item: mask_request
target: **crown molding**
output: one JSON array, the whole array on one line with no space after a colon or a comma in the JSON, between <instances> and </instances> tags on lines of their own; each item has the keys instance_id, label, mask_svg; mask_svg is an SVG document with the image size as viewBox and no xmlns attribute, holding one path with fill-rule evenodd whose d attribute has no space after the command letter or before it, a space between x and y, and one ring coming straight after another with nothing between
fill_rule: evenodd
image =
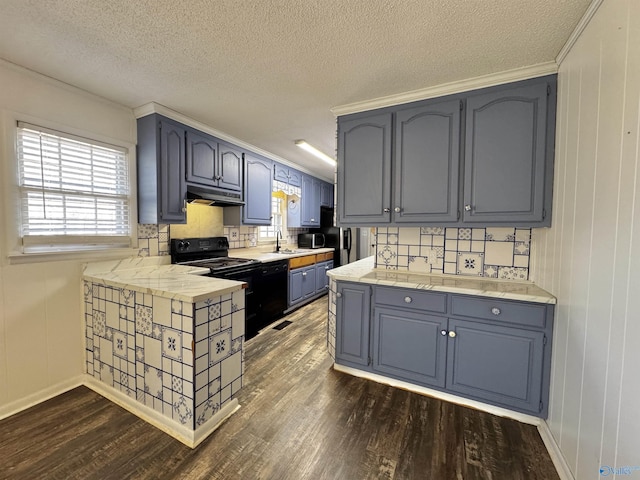
<instances>
[{"instance_id":1,"label":"crown molding","mask_svg":"<svg viewBox=\"0 0 640 480\"><path fill-rule=\"evenodd\" d=\"M301 166L267 151L218 130L158 103L151 102L133 109L134 115L136 119L152 114L156 113L172 119L181 123L225 141L290 167L317 178L321 178L318 173L313 172ZM327 179L323 176L322 179Z\"/></svg>"},{"instance_id":2,"label":"crown molding","mask_svg":"<svg viewBox=\"0 0 640 480\"><path fill-rule=\"evenodd\" d=\"M565 58L579 38L603 2L603 0L592 0L591 3L562 48L555 59L558 66L563 62Z\"/></svg>"},{"instance_id":3,"label":"crown molding","mask_svg":"<svg viewBox=\"0 0 640 480\"><path fill-rule=\"evenodd\" d=\"M344 115L421 100L438 97L527 79L557 73L558 67L555 61L533 65L505 71L420 89L398 94L391 95L370 100L338 106L331 108L331 112L336 116Z\"/></svg>"}]
</instances>

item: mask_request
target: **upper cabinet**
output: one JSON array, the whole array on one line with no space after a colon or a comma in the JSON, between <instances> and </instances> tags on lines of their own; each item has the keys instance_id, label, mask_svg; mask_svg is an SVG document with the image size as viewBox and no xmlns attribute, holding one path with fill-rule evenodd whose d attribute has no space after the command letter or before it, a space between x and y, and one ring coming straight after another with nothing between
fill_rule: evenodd
<instances>
[{"instance_id":1,"label":"upper cabinet","mask_svg":"<svg viewBox=\"0 0 640 480\"><path fill-rule=\"evenodd\" d=\"M322 182L317 178L307 175L303 175L302 181L301 198L301 227L320 227L320 207L322 191Z\"/></svg>"},{"instance_id":2,"label":"upper cabinet","mask_svg":"<svg viewBox=\"0 0 640 480\"><path fill-rule=\"evenodd\" d=\"M302 173L294 169L278 163L274 163L274 180L280 181L296 187L302 187Z\"/></svg>"},{"instance_id":3,"label":"upper cabinet","mask_svg":"<svg viewBox=\"0 0 640 480\"><path fill-rule=\"evenodd\" d=\"M245 156L245 206L241 208L243 209L242 225L271 225L271 220L272 174L273 162L264 158L248 153Z\"/></svg>"},{"instance_id":4,"label":"upper cabinet","mask_svg":"<svg viewBox=\"0 0 640 480\"><path fill-rule=\"evenodd\" d=\"M517 88L510 88L479 95L471 96L467 99L464 170L464 207L462 215L465 222L483 223L498 221L508 223L529 222L536 225L544 220L547 207L544 202L545 164L547 153L547 95L550 88L546 81Z\"/></svg>"},{"instance_id":5,"label":"upper cabinet","mask_svg":"<svg viewBox=\"0 0 640 480\"><path fill-rule=\"evenodd\" d=\"M234 146L224 143L213 137L190 129L187 133L187 161L186 176L187 182L213 187L221 188L238 192L242 190L242 152Z\"/></svg>"},{"instance_id":6,"label":"upper cabinet","mask_svg":"<svg viewBox=\"0 0 640 480\"><path fill-rule=\"evenodd\" d=\"M138 193L138 222L142 224L153 224L186 223L185 195L186 191L185 176L185 148L186 130L185 126L160 115L155 114L137 119L138 139L137 165Z\"/></svg>"},{"instance_id":7,"label":"upper cabinet","mask_svg":"<svg viewBox=\"0 0 640 480\"><path fill-rule=\"evenodd\" d=\"M334 205L334 196L333 185L329 183L325 182L321 182L321 194L320 207L328 207L332 208Z\"/></svg>"},{"instance_id":8,"label":"upper cabinet","mask_svg":"<svg viewBox=\"0 0 640 480\"><path fill-rule=\"evenodd\" d=\"M496 87L338 118L338 225L439 225L550 226L550 220L555 127L556 75Z\"/></svg>"}]
</instances>

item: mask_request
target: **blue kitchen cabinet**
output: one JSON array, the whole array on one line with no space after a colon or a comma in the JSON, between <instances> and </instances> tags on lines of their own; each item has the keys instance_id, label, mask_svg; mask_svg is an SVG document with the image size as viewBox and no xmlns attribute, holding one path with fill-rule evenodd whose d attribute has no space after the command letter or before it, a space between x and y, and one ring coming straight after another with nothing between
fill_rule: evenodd
<instances>
[{"instance_id":1,"label":"blue kitchen cabinet","mask_svg":"<svg viewBox=\"0 0 640 480\"><path fill-rule=\"evenodd\" d=\"M412 310L375 307L373 325L373 370L386 375L427 386L434 386L444 388L446 359L447 337L441 333L447 329L447 318Z\"/></svg>"},{"instance_id":2,"label":"blue kitchen cabinet","mask_svg":"<svg viewBox=\"0 0 640 480\"><path fill-rule=\"evenodd\" d=\"M302 187L302 173L294 169L276 162L274 164L274 180L283 182L296 187Z\"/></svg>"},{"instance_id":3,"label":"blue kitchen cabinet","mask_svg":"<svg viewBox=\"0 0 640 480\"><path fill-rule=\"evenodd\" d=\"M209 135L189 129L187 133L187 162L186 175L187 183L196 184L238 192L242 190L242 177L243 155L242 151Z\"/></svg>"},{"instance_id":4,"label":"blue kitchen cabinet","mask_svg":"<svg viewBox=\"0 0 640 480\"><path fill-rule=\"evenodd\" d=\"M301 227L320 227L321 180L308 175L302 175L301 204Z\"/></svg>"},{"instance_id":5,"label":"blue kitchen cabinet","mask_svg":"<svg viewBox=\"0 0 640 480\"><path fill-rule=\"evenodd\" d=\"M499 325L484 324L480 322L451 319L448 326L450 343L448 347L447 372L447 389L452 392L507 407L530 413L539 414L542 407L542 395L543 363L545 335L543 331L535 331Z\"/></svg>"},{"instance_id":6,"label":"blue kitchen cabinet","mask_svg":"<svg viewBox=\"0 0 640 480\"><path fill-rule=\"evenodd\" d=\"M556 102L556 79L554 75L433 99L338 117L338 225L423 225L468 226L485 225L526 227L549 226L552 195Z\"/></svg>"},{"instance_id":7,"label":"blue kitchen cabinet","mask_svg":"<svg viewBox=\"0 0 640 480\"><path fill-rule=\"evenodd\" d=\"M252 154L246 153L245 158L244 192L245 204L242 208L243 213L242 222L243 225L271 225L272 169L273 161L258 157Z\"/></svg>"},{"instance_id":8,"label":"blue kitchen cabinet","mask_svg":"<svg viewBox=\"0 0 640 480\"><path fill-rule=\"evenodd\" d=\"M548 410L553 319L554 305L425 291L395 287L375 286L373 290L373 312L369 312L368 284L337 282L336 347L336 362L407 382L545 418Z\"/></svg>"},{"instance_id":9,"label":"blue kitchen cabinet","mask_svg":"<svg viewBox=\"0 0 640 480\"><path fill-rule=\"evenodd\" d=\"M348 366L369 369L369 352L371 287L365 284L361 284L345 282L337 282L336 287L336 362Z\"/></svg>"},{"instance_id":10,"label":"blue kitchen cabinet","mask_svg":"<svg viewBox=\"0 0 640 480\"><path fill-rule=\"evenodd\" d=\"M186 192L185 169L185 154L186 126L157 114L153 114L137 119L138 141L137 162L138 196L138 222L142 224L165 224L186 223L186 209L185 198Z\"/></svg>"},{"instance_id":11,"label":"blue kitchen cabinet","mask_svg":"<svg viewBox=\"0 0 640 480\"><path fill-rule=\"evenodd\" d=\"M333 259L328 261L320 262L316 264L316 293L323 293L328 291L329 287L329 278L327 272L333 268Z\"/></svg>"},{"instance_id":12,"label":"blue kitchen cabinet","mask_svg":"<svg viewBox=\"0 0 640 480\"><path fill-rule=\"evenodd\" d=\"M337 221L337 226L362 225L381 225L390 223L391 185L392 112L372 113L338 118L338 124Z\"/></svg>"},{"instance_id":13,"label":"blue kitchen cabinet","mask_svg":"<svg viewBox=\"0 0 640 480\"><path fill-rule=\"evenodd\" d=\"M316 293L316 265L309 266L295 269L289 271L289 295L288 302L290 307L295 305L315 295Z\"/></svg>"},{"instance_id":14,"label":"blue kitchen cabinet","mask_svg":"<svg viewBox=\"0 0 640 480\"><path fill-rule=\"evenodd\" d=\"M326 207L333 208L334 204L334 192L333 185L329 183L325 182L321 182L321 194L320 207Z\"/></svg>"},{"instance_id":15,"label":"blue kitchen cabinet","mask_svg":"<svg viewBox=\"0 0 640 480\"><path fill-rule=\"evenodd\" d=\"M429 102L419 107L400 110L395 114L395 149L392 163L394 180L393 189L393 201L389 206L391 210L391 221L398 224L411 223L455 223L458 219L458 190L460 155L460 115L462 101L458 99L444 102Z\"/></svg>"},{"instance_id":16,"label":"blue kitchen cabinet","mask_svg":"<svg viewBox=\"0 0 640 480\"><path fill-rule=\"evenodd\" d=\"M553 155L553 150L548 147L553 144L553 138L546 138L554 132L548 130L551 84L545 81L517 87L507 86L482 94L470 96L467 100L464 170L464 206L462 219L466 224L496 222L508 224L524 223L528 225L543 224L551 205L551 194L545 195L545 188L550 188L551 178L546 181L552 170L548 157Z\"/></svg>"}]
</instances>

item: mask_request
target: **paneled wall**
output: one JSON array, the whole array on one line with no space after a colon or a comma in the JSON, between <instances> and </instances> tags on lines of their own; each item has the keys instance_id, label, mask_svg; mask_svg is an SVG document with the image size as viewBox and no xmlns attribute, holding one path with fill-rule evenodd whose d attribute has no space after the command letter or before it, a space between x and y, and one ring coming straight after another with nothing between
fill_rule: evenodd
<instances>
[{"instance_id":1,"label":"paneled wall","mask_svg":"<svg viewBox=\"0 0 640 480\"><path fill-rule=\"evenodd\" d=\"M597 479L601 469L640 466L640 348L640 201L639 143L640 133L640 3L636 0L605 0L560 66L553 218L552 228L535 230L532 257L533 281L558 297L554 339L549 427L576 479Z\"/></svg>"},{"instance_id":2,"label":"paneled wall","mask_svg":"<svg viewBox=\"0 0 640 480\"><path fill-rule=\"evenodd\" d=\"M81 322L81 261L42 262L31 264L7 265L6 255L10 248L12 227L9 218L12 190L8 187L11 183L11 170L14 160L12 133L15 129L12 119L19 117L36 123L45 122L67 128L135 144L135 119L131 110L50 79L0 61L0 189L0 315L0 417L57 392L61 386L69 385L83 373Z\"/></svg>"}]
</instances>

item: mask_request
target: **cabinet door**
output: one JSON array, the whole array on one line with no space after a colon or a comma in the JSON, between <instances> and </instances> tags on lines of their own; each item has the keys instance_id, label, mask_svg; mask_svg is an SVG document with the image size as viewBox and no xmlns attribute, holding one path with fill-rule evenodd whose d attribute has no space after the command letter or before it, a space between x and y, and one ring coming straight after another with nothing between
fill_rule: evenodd
<instances>
[{"instance_id":1,"label":"cabinet door","mask_svg":"<svg viewBox=\"0 0 640 480\"><path fill-rule=\"evenodd\" d=\"M289 306L294 305L302 300L303 300L303 270L305 269L299 268L301 269L290 270L289 275L289 291L288 302Z\"/></svg>"},{"instance_id":2,"label":"cabinet door","mask_svg":"<svg viewBox=\"0 0 640 480\"><path fill-rule=\"evenodd\" d=\"M321 186L321 198L320 205L327 207L333 207L333 185L322 181Z\"/></svg>"},{"instance_id":3,"label":"cabinet door","mask_svg":"<svg viewBox=\"0 0 640 480\"><path fill-rule=\"evenodd\" d=\"M436 103L397 112L395 121L394 200L392 207L392 221L397 223L418 222L456 222L458 218L458 200L461 99L447 102Z\"/></svg>"},{"instance_id":4,"label":"cabinet door","mask_svg":"<svg viewBox=\"0 0 640 480\"><path fill-rule=\"evenodd\" d=\"M313 265L308 267L303 268L302 277L302 288L303 298L308 298L316 294L316 267L317 266Z\"/></svg>"},{"instance_id":5,"label":"cabinet door","mask_svg":"<svg viewBox=\"0 0 640 480\"><path fill-rule=\"evenodd\" d=\"M331 269L333 265L333 261L324 261L326 262L316 263L316 293L322 293L328 291L329 287L329 278L327 272Z\"/></svg>"},{"instance_id":6,"label":"cabinet door","mask_svg":"<svg viewBox=\"0 0 640 480\"><path fill-rule=\"evenodd\" d=\"M320 225L320 210L321 184L319 180L314 177L303 175L302 182L302 192L301 203L302 207L301 212L302 216L301 221L302 226L309 227L316 227Z\"/></svg>"},{"instance_id":7,"label":"cabinet door","mask_svg":"<svg viewBox=\"0 0 640 480\"><path fill-rule=\"evenodd\" d=\"M455 332L455 337L449 337L447 365L447 388L451 391L475 398L537 414L540 410L544 340L545 333L460 320L449 320L449 332Z\"/></svg>"},{"instance_id":8,"label":"cabinet door","mask_svg":"<svg viewBox=\"0 0 640 480\"><path fill-rule=\"evenodd\" d=\"M289 169L288 174L289 174L288 181L289 185L291 185L297 187L301 187L302 185L302 174L298 171L293 169Z\"/></svg>"},{"instance_id":9,"label":"cabinet door","mask_svg":"<svg viewBox=\"0 0 640 480\"><path fill-rule=\"evenodd\" d=\"M160 212L159 219L164 223L182 223L186 222L185 201L186 186L185 179L185 148L186 130L179 124L164 120L160 120Z\"/></svg>"},{"instance_id":10,"label":"cabinet door","mask_svg":"<svg viewBox=\"0 0 640 480\"><path fill-rule=\"evenodd\" d=\"M392 113L384 113L350 120L338 119L338 190L337 205L338 211L337 220L338 226L387 224L390 220L391 198L391 143Z\"/></svg>"},{"instance_id":11,"label":"cabinet door","mask_svg":"<svg viewBox=\"0 0 640 480\"><path fill-rule=\"evenodd\" d=\"M365 366L369 364L370 303L370 287L366 285L338 282L336 296L336 359L338 363Z\"/></svg>"},{"instance_id":12,"label":"cabinet door","mask_svg":"<svg viewBox=\"0 0 640 480\"><path fill-rule=\"evenodd\" d=\"M241 150L228 144L219 142L219 167L217 173L218 186L227 190L238 191L242 191L242 178L243 154Z\"/></svg>"},{"instance_id":13,"label":"cabinet door","mask_svg":"<svg viewBox=\"0 0 640 480\"><path fill-rule=\"evenodd\" d=\"M447 330L447 318L402 310L376 307L374 312L373 341L373 370L399 378L425 385L434 386L444 388L445 382L447 336L441 334Z\"/></svg>"},{"instance_id":14,"label":"cabinet door","mask_svg":"<svg viewBox=\"0 0 640 480\"><path fill-rule=\"evenodd\" d=\"M543 221L547 122L547 82L468 97L466 112L465 164L463 221L467 223L478 222L499 222L510 223L524 222L530 224Z\"/></svg>"},{"instance_id":15,"label":"cabinet door","mask_svg":"<svg viewBox=\"0 0 640 480\"><path fill-rule=\"evenodd\" d=\"M187 157L186 178L188 182L211 186L217 186L216 169L216 165L218 149L218 145L217 140L212 137L199 134L189 130L187 133Z\"/></svg>"},{"instance_id":16,"label":"cabinet door","mask_svg":"<svg viewBox=\"0 0 640 480\"><path fill-rule=\"evenodd\" d=\"M289 183L289 171L288 167L286 167L275 162L274 167L274 180L279 181L286 183Z\"/></svg>"},{"instance_id":17,"label":"cabinet door","mask_svg":"<svg viewBox=\"0 0 640 480\"><path fill-rule=\"evenodd\" d=\"M271 225L271 219L272 170L272 162L258 158L250 154L245 154L245 205L243 209L243 224L248 225Z\"/></svg>"}]
</instances>

